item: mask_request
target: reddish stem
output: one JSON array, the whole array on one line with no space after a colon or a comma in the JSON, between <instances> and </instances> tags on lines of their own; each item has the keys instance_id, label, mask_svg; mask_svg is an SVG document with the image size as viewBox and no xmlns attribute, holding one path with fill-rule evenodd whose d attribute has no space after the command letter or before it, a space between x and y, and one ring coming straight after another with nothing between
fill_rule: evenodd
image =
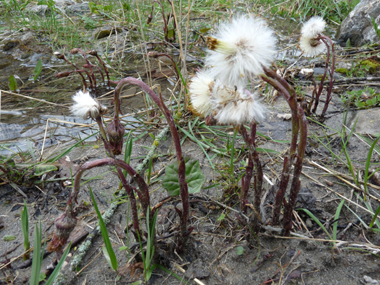
<instances>
[{"instance_id":1,"label":"reddish stem","mask_svg":"<svg viewBox=\"0 0 380 285\"><path fill-rule=\"evenodd\" d=\"M298 106L299 115L300 135L300 139L298 145L297 154L297 158L294 167L293 178L290 190L290 193L287 205L285 206L284 221L285 236L289 236L291 231L292 223L292 213L296 203L298 194L300 190L300 182L299 178L301 174L302 170L302 164L307 143L307 119L302 108Z\"/></svg>"},{"instance_id":2,"label":"reddish stem","mask_svg":"<svg viewBox=\"0 0 380 285\"><path fill-rule=\"evenodd\" d=\"M327 46L327 44L325 41L325 40L329 41L330 45L331 45L332 61L331 67L330 70L330 79L329 88L327 94L325 104L321 115L323 118L328 108L329 104L331 100L331 96L334 80L335 62L335 49L334 44L330 38L326 36L323 36L322 40L323 40Z\"/></svg>"},{"instance_id":3,"label":"reddish stem","mask_svg":"<svg viewBox=\"0 0 380 285\"><path fill-rule=\"evenodd\" d=\"M184 157L183 159L182 152L178 132L173 118L168 108L160 99L154 91L150 89L148 85L141 81L135 78L128 77L119 81L119 82L115 89L114 93L115 109L115 113L118 112L119 107L120 103L119 98L119 94L122 88L126 84L131 84L137 86L148 94L159 108L160 108L164 115L171 131L174 144L177 156L179 181L180 192L183 208L181 219L181 232L180 247L186 242L188 230L187 229L187 221L189 213L189 202L188 187L185 178L185 170L186 172Z\"/></svg>"},{"instance_id":4,"label":"reddish stem","mask_svg":"<svg viewBox=\"0 0 380 285\"><path fill-rule=\"evenodd\" d=\"M262 75L263 80L270 84L284 96L288 103L292 111L292 139L290 149L289 156L284 158L284 164L279 187L276 196L272 220L273 225L279 225L279 218L281 210L285 196L286 191L289 180L289 176L292 164L295 158L295 154L297 146L297 141L299 129L299 123L296 98L294 89L282 78L275 72L268 69L264 69L267 76Z\"/></svg>"},{"instance_id":5,"label":"reddish stem","mask_svg":"<svg viewBox=\"0 0 380 285\"><path fill-rule=\"evenodd\" d=\"M317 109L319 103L319 99L323 89L323 85L326 78L327 72L329 66L330 56L330 48L328 44L323 40L321 36L320 35L317 39L317 40L321 40L323 41L327 48L327 54L324 73L321 79L318 90L315 100L315 103L313 108L312 113L315 113Z\"/></svg>"},{"instance_id":6,"label":"reddish stem","mask_svg":"<svg viewBox=\"0 0 380 285\"><path fill-rule=\"evenodd\" d=\"M62 59L69 64L73 66L80 75L84 84L86 89L87 89L87 85L84 77L81 72L85 72L84 70L80 70L75 64L71 62L63 55L62 54ZM90 79L91 87L92 89L92 83ZM89 76L88 73L87 75Z\"/></svg>"}]
</instances>

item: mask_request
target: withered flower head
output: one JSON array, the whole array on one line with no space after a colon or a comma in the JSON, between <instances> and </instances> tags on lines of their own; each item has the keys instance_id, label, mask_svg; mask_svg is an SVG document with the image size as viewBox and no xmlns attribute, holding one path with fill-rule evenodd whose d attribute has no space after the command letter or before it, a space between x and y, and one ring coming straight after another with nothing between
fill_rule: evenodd
<instances>
[{"instance_id":1,"label":"withered flower head","mask_svg":"<svg viewBox=\"0 0 380 285\"><path fill-rule=\"evenodd\" d=\"M55 251L53 252L61 251L64 246L65 246L70 235L77 223L77 219L70 213L64 212L55 222L56 230L53 235L52 239L47 246L47 249L51 252Z\"/></svg>"},{"instance_id":2,"label":"withered flower head","mask_svg":"<svg viewBox=\"0 0 380 285\"><path fill-rule=\"evenodd\" d=\"M71 50L70 53L73 54L77 54L79 52L79 48L75 48Z\"/></svg>"},{"instance_id":3,"label":"withered flower head","mask_svg":"<svg viewBox=\"0 0 380 285\"><path fill-rule=\"evenodd\" d=\"M107 130L109 140L112 151L115 155L118 155L122 153L123 145L123 139L125 131L124 125L123 127L119 120L117 124L115 124L115 120L114 120L108 125Z\"/></svg>"}]
</instances>

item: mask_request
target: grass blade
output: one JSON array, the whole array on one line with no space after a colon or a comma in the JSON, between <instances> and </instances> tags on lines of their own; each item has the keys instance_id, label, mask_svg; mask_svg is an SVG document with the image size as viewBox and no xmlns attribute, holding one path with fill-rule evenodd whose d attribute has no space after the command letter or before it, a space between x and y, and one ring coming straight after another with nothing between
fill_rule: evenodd
<instances>
[{"instance_id":1,"label":"grass blade","mask_svg":"<svg viewBox=\"0 0 380 285\"><path fill-rule=\"evenodd\" d=\"M302 210L312 218L323 230L327 235L328 236L331 241L332 239L332 238L326 229L323 225L319 220L319 219L312 214L309 210L302 208L296 210Z\"/></svg>"},{"instance_id":2,"label":"grass blade","mask_svg":"<svg viewBox=\"0 0 380 285\"><path fill-rule=\"evenodd\" d=\"M333 228L333 240L337 240L337 231L338 221L342 207L343 207L345 201L346 200L342 199L336 211L334 219Z\"/></svg>"},{"instance_id":3,"label":"grass blade","mask_svg":"<svg viewBox=\"0 0 380 285\"><path fill-rule=\"evenodd\" d=\"M380 138L380 135L379 137L375 139L375 140L372 144L369 152L367 158L365 168L364 185L364 201L366 200L366 196L368 191L367 185L369 176L368 176L370 164L370 162L372 155L374 149L377 144L377 143Z\"/></svg>"},{"instance_id":4,"label":"grass blade","mask_svg":"<svg viewBox=\"0 0 380 285\"><path fill-rule=\"evenodd\" d=\"M29 220L27 205L25 199L24 200L24 207L21 214L21 221L22 231L24 239L24 249L25 251L29 250L30 246L29 235ZM23 258L25 262L25 260L29 259L29 253L26 253Z\"/></svg>"},{"instance_id":5,"label":"grass blade","mask_svg":"<svg viewBox=\"0 0 380 285\"><path fill-rule=\"evenodd\" d=\"M117 272L118 266L116 256L112 247L108 234L107 229L100 212L93 194L91 187L89 187L90 191L91 198L93 202L95 210L98 216L99 220L99 225L102 235L105 245L108 255L110 259L110 264L113 270Z\"/></svg>"},{"instance_id":6,"label":"grass blade","mask_svg":"<svg viewBox=\"0 0 380 285\"><path fill-rule=\"evenodd\" d=\"M50 276L46 282L45 285L49 285L53 284L54 280L55 280L59 273L60 269L65 261L66 258L70 250L71 246L71 242L70 242L62 256L59 262Z\"/></svg>"},{"instance_id":7,"label":"grass blade","mask_svg":"<svg viewBox=\"0 0 380 285\"><path fill-rule=\"evenodd\" d=\"M35 224L34 235L34 246L32 264L31 276L30 281L30 285L37 285L39 284L41 264L42 259L41 258L41 244L42 236L41 223L39 220L39 224L37 223Z\"/></svg>"}]
</instances>

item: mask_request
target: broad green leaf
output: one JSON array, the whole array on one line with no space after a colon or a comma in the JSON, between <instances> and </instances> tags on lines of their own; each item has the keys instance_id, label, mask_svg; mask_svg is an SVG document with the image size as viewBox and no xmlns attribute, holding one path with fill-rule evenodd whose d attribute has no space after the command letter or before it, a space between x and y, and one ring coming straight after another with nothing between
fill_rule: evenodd
<instances>
[{"instance_id":1,"label":"broad green leaf","mask_svg":"<svg viewBox=\"0 0 380 285\"><path fill-rule=\"evenodd\" d=\"M206 179L206 178L201 169L198 160L193 160L186 156L185 161L186 171L185 178L188 185L188 192L193 194L200 191ZM177 196L180 192L178 174L178 164L176 159L166 167L166 171L165 176L163 180L163 186L168 192L170 196Z\"/></svg>"},{"instance_id":2,"label":"broad green leaf","mask_svg":"<svg viewBox=\"0 0 380 285\"><path fill-rule=\"evenodd\" d=\"M17 92L17 82L14 75L10 75L9 78L9 88L10 90L15 92L16 90Z\"/></svg>"},{"instance_id":3,"label":"broad green leaf","mask_svg":"<svg viewBox=\"0 0 380 285\"><path fill-rule=\"evenodd\" d=\"M40 74L42 70L42 63L41 59L39 59L34 69L34 73L33 71L34 77L34 82L37 79Z\"/></svg>"}]
</instances>

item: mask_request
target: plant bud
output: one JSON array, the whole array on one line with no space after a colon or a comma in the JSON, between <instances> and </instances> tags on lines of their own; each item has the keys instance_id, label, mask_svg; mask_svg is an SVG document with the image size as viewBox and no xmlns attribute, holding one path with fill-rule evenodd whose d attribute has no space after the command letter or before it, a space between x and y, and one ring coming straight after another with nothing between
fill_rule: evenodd
<instances>
[{"instance_id":1,"label":"plant bud","mask_svg":"<svg viewBox=\"0 0 380 285\"><path fill-rule=\"evenodd\" d=\"M53 235L52 239L47 246L47 249L51 252L56 251L54 252L61 251L64 246L65 246L70 235L77 223L77 219L74 217L72 213L70 213L64 212L55 222L56 230Z\"/></svg>"},{"instance_id":2,"label":"plant bud","mask_svg":"<svg viewBox=\"0 0 380 285\"><path fill-rule=\"evenodd\" d=\"M79 49L77 48L75 48L71 50L70 53L73 54L77 54L79 51Z\"/></svg>"},{"instance_id":3,"label":"plant bud","mask_svg":"<svg viewBox=\"0 0 380 285\"><path fill-rule=\"evenodd\" d=\"M72 73L71 71L64 71L66 72L61 72L56 75L56 77L60 78L65 77L66 77Z\"/></svg>"},{"instance_id":4,"label":"plant bud","mask_svg":"<svg viewBox=\"0 0 380 285\"><path fill-rule=\"evenodd\" d=\"M87 51L86 53L92 56L97 56L97 51L95 50L89 50L91 51Z\"/></svg>"},{"instance_id":5,"label":"plant bud","mask_svg":"<svg viewBox=\"0 0 380 285\"><path fill-rule=\"evenodd\" d=\"M118 155L122 153L123 145L123 139L125 131L125 128L119 121L117 125L115 125L115 120L114 120L108 125L107 130L109 140L112 151L115 155Z\"/></svg>"},{"instance_id":6,"label":"plant bud","mask_svg":"<svg viewBox=\"0 0 380 285\"><path fill-rule=\"evenodd\" d=\"M158 52L156 51L150 51L152 52L148 52L148 56L154 58L158 58Z\"/></svg>"},{"instance_id":7,"label":"plant bud","mask_svg":"<svg viewBox=\"0 0 380 285\"><path fill-rule=\"evenodd\" d=\"M59 52L54 52L54 55L59 59L64 59L64 55Z\"/></svg>"}]
</instances>

